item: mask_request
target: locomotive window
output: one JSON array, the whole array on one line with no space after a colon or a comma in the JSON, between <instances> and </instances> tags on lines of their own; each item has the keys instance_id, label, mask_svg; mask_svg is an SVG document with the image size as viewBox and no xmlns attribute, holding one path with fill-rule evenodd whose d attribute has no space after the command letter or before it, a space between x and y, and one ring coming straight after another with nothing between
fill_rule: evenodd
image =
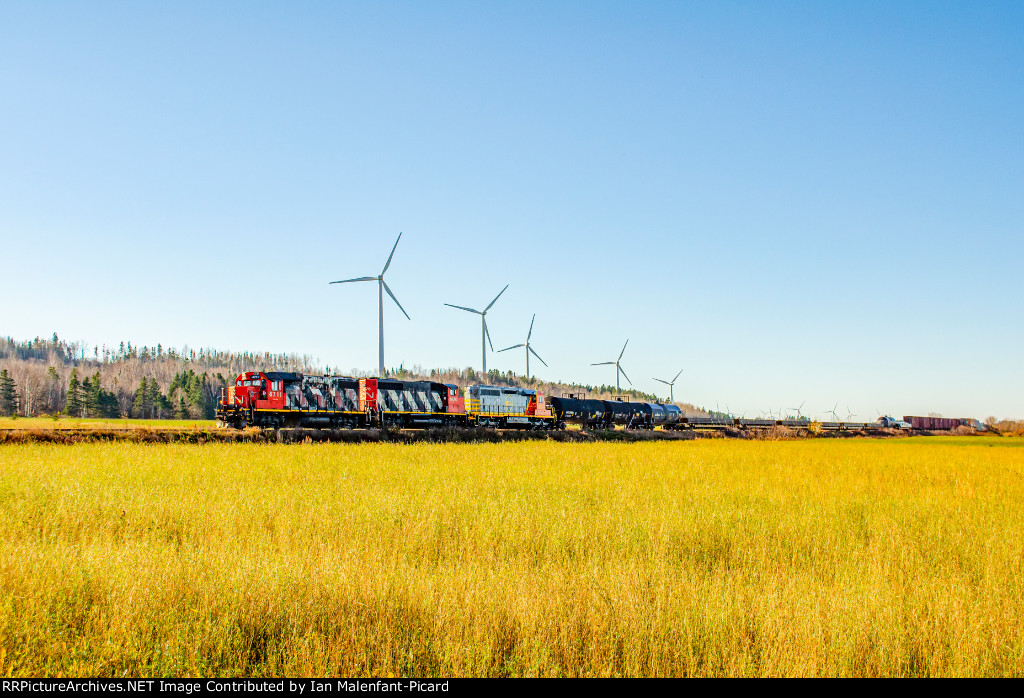
<instances>
[{"instance_id":1,"label":"locomotive window","mask_svg":"<svg viewBox=\"0 0 1024 698\"><path fill-rule=\"evenodd\" d=\"M244 386L251 386L251 381L249 380L245 380L243 383Z\"/></svg>"},{"instance_id":2,"label":"locomotive window","mask_svg":"<svg viewBox=\"0 0 1024 698\"><path fill-rule=\"evenodd\" d=\"M236 386L242 386L243 384L242 380L237 380L236 382Z\"/></svg>"}]
</instances>

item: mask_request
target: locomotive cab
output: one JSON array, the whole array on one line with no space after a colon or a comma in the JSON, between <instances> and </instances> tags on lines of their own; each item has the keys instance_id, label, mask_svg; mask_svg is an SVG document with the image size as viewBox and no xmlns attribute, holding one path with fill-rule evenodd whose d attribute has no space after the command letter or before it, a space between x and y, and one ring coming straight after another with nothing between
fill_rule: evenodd
<instances>
[{"instance_id":1,"label":"locomotive cab","mask_svg":"<svg viewBox=\"0 0 1024 698\"><path fill-rule=\"evenodd\" d=\"M286 407L285 379L294 374L247 372L238 375L233 385L228 386L217 408L217 425L239 428L253 422L255 410L280 410Z\"/></svg>"},{"instance_id":2,"label":"locomotive cab","mask_svg":"<svg viewBox=\"0 0 1024 698\"><path fill-rule=\"evenodd\" d=\"M453 384L444 384L448 389L446 405L448 414L465 414L465 396L460 393L459 387Z\"/></svg>"},{"instance_id":3,"label":"locomotive cab","mask_svg":"<svg viewBox=\"0 0 1024 698\"><path fill-rule=\"evenodd\" d=\"M263 389L262 384L262 380L259 373L243 373L237 377L234 387L230 389L227 401L229 405L235 405L244 408L248 408L252 407Z\"/></svg>"},{"instance_id":4,"label":"locomotive cab","mask_svg":"<svg viewBox=\"0 0 1024 698\"><path fill-rule=\"evenodd\" d=\"M284 381L277 376L255 372L240 374L236 380L233 389L236 404L244 408L258 407L263 408L280 408L284 406Z\"/></svg>"}]
</instances>

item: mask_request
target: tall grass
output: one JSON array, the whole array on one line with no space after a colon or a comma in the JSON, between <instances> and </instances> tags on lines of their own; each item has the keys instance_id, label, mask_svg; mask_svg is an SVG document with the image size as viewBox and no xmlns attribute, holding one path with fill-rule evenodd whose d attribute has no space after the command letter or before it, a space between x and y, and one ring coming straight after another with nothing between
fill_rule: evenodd
<instances>
[{"instance_id":1,"label":"tall grass","mask_svg":"<svg viewBox=\"0 0 1024 698\"><path fill-rule=\"evenodd\" d=\"M1018 449L882 442L714 442L611 444L538 443L463 445L146 445L142 444L10 445L0 450L0 675L469 675L500 676L1024 675L1024 463Z\"/></svg>"},{"instance_id":2,"label":"tall grass","mask_svg":"<svg viewBox=\"0 0 1024 698\"><path fill-rule=\"evenodd\" d=\"M148 428L178 429L195 427L200 428L215 428L215 420L190 419L186 420L156 419L100 418L82 418L70 416L57 415L53 417L0 417L0 428L7 429L105 429L118 428L122 429L143 427Z\"/></svg>"}]
</instances>

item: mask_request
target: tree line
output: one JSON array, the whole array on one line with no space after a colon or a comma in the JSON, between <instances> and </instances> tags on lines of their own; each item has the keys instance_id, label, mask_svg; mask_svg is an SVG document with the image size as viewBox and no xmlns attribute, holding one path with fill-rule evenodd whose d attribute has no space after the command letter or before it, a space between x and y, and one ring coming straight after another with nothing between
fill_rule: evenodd
<instances>
[{"instance_id":1,"label":"tree line","mask_svg":"<svg viewBox=\"0 0 1024 698\"><path fill-rule=\"evenodd\" d=\"M165 348L162 344L152 347L123 342L118 347L88 346L83 342L68 342L54 334L51 338L16 341L9 337L0 338L0 414L30 416L64 414L80 417L170 419L211 419L222 391L241 372L255 369L319 373L320 369L310 356L248 352L229 352L206 348Z\"/></svg>"}]
</instances>

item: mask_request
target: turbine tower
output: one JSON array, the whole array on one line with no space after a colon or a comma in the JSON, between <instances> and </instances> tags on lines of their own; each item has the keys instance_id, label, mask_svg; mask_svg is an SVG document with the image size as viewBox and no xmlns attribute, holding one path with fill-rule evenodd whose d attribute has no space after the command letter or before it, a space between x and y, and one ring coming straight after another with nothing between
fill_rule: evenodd
<instances>
[{"instance_id":1,"label":"turbine tower","mask_svg":"<svg viewBox=\"0 0 1024 698\"><path fill-rule=\"evenodd\" d=\"M653 380L664 383L670 387L670 402L674 404L674 393L673 388L674 384L683 371L683 369L681 369L672 380L671 382L656 378Z\"/></svg>"},{"instance_id":2,"label":"turbine tower","mask_svg":"<svg viewBox=\"0 0 1024 698\"><path fill-rule=\"evenodd\" d=\"M615 361L595 363L591 364L592 366L605 365L616 365L616 392L620 391L619 382L619 374L626 378L630 385L632 385L631 381L623 370L620 365L620 361L627 345L629 340L627 339L619 356Z\"/></svg>"},{"instance_id":3,"label":"turbine tower","mask_svg":"<svg viewBox=\"0 0 1024 698\"><path fill-rule=\"evenodd\" d=\"M485 319L486 314L508 287L508 283L482 312L471 308L444 303L444 305L469 312L481 315L482 329L482 360L483 372L486 376L487 371L486 366L486 348L489 343L493 352L493 347Z\"/></svg>"},{"instance_id":4,"label":"turbine tower","mask_svg":"<svg viewBox=\"0 0 1024 698\"><path fill-rule=\"evenodd\" d=\"M410 319L408 315L384 280L384 275L389 267L401 236L400 232L387 261L379 275L374 277L363 277L331 282L329 284L369 281L378 281L379 295L379 376L383 377L385 373L384 350L383 299L383 294L385 290L405 316Z\"/></svg>"},{"instance_id":5,"label":"turbine tower","mask_svg":"<svg viewBox=\"0 0 1024 698\"><path fill-rule=\"evenodd\" d=\"M540 356L534 351L530 345L530 339L535 318L535 313L531 319L531 323L525 343L522 343L500 350L499 353L508 350L521 347L525 347L526 359L526 378L530 377L529 363L530 352L547 367L548 366Z\"/></svg>"}]
</instances>

